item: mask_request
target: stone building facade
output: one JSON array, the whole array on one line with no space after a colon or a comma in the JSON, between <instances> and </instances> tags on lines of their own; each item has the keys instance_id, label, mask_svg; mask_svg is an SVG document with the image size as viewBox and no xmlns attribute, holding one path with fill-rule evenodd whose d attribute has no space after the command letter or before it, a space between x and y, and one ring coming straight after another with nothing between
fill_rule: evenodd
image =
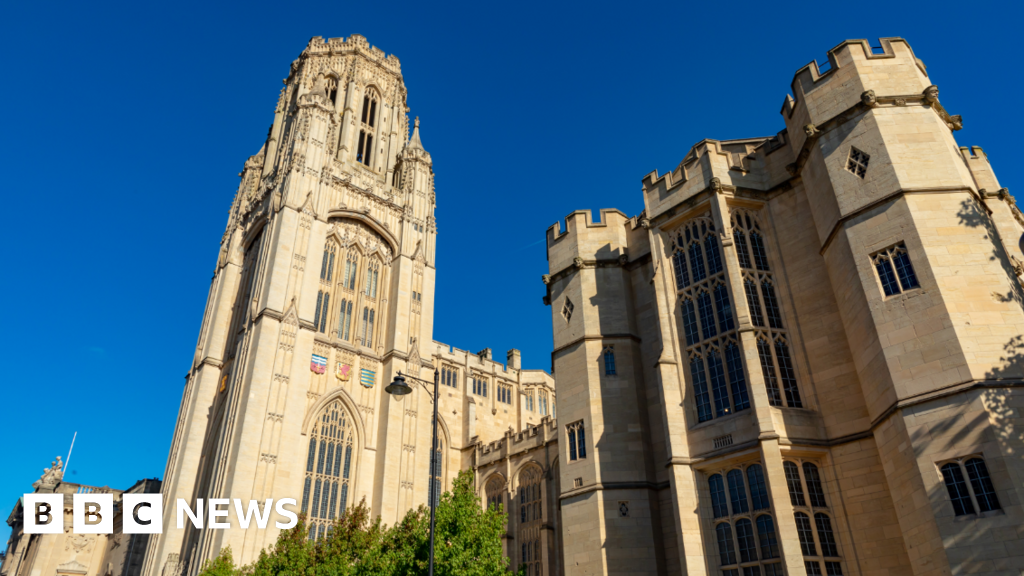
<instances>
[{"instance_id":1,"label":"stone building facade","mask_svg":"<svg viewBox=\"0 0 1024 576\"><path fill-rule=\"evenodd\" d=\"M246 161L221 244L191 369L188 373L163 483L164 510L172 510L176 499L238 498L248 500L295 498L317 537L345 508L362 500L389 525L401 519L409 509L427 503L430 486L445 490L460 470L471 468L480 442L543 425L555 412L553 377L541 370L522 370L519 351L510 349L503 363L494 359L490 349L472 353L433 341L435 252L438 229L432 159L421 143L418 120L410 127L406 91L399 62L356 35L346 38L314 38L290 67L264 147ZM278 537L273 513L269 529L200 530L176 528L175 513L166 513L162 532L148 547L144 571L147 576L190 576L229 545L237 561L247 564ZM432 400L426 388L413 383L414 393L394 398L383 390L399 372L431 382L436 369L440 377L438 470L430 470Z\"/></svg>"},{"instance_id":2,"label":"stone building facade","mask_svg":"<svg viewBox=\"0 0 1024 576\"><path fill-rule=\"evenodd\" d=\"M150 536L146 534L124 534L122 530L122 510L121 503L123 494L158 493L162 482L156 479L142 479L126 490L90 486L63 481L63 467L59 455L55 461L33 485L35 493L63 495L64 532L57 534L24 534L23 503L19 498L7 520L11 532L0 569L0 576L140 576L142 567ZM72 515L74 494L112 494L115 508L112 534L72 534Z\"/></svg>"},{"instance_id":3,"label":"stone building facade","mask_svg":"<svg viewBox=\"0 0 1024 576\"><path fill-rule=\"evenodd\" d=\"M866 41L847 41L829 51L827 69L812 63L797 72L781 111L786 129L771 138L700 141L669 174L650 173L643 180L644 211L631 218L615 210L573 213L546 233L550 273L544 277L554 330L553 366L559 398L559 421L538 433L558 445L554 491L548 491L561 531L546 574L673 574L734 576L1024 574L1024 417L1024 295L1020 284L1022 217L980 148L959 147L953 135L963 121L944 110L933 81L906 41L892 37L873 47Z\"/></svg>"}]
</instances>

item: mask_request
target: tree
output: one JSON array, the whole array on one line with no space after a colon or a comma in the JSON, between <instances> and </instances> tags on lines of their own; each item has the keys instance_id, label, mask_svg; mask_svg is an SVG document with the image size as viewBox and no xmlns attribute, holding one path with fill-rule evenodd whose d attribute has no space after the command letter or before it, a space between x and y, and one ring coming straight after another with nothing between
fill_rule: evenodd
<instances>
[{"instance_id":1,"label":"tree","mask_svg":"<svg viewBox=\"0 0 1024 576\"><path fill-rule=\"evenodd\" d=\"M425 505L409 511L400 522L390 527L382 525L380 518L371 519L365 500L350 508L331 526L327 536L310 542L303 517L293 529L282 531L274 546L261 552L259 558L251 565L235 568L229 548L224 549L218 557L205 565L199 576L397 576L427 574L429 558L429 511ZM463 471L455 480L452 491L442 494L436 511L435 534L435 575L440 576L508 576L508 559L503 556L501 539L507 524L507 514L493 508L485 511L473 490L473 472Z\"/></svg>"}]
</instances>

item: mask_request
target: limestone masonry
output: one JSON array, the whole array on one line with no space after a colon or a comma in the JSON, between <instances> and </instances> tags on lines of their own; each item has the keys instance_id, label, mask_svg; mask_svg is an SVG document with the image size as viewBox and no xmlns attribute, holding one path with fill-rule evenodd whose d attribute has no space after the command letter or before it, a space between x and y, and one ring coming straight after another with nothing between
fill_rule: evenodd
<instances>
[{"instance_id":1,"label":"limestone masonry","mask_svg":"<svg viewBox=\"0 0 1024 576\"><path fill-rule=\"evenodd\" d=\"M484 505L503 505L510 518L504 545L514 570L524 566L528 575L665 574L738 576L1024 575L1024 291L1021 286L1023 217L980 148L959 147L953 135L963 124L940 105L938 90L904 39L849 40L830 50L826 70L813 62L797 71L781 111L786 129L771 137L700 141L669 174L644 176L641 214L575 212L547 230L548 272L543 278L554 331L553 374L523 369L516 349L499 363L488 349L474 354L433 341L436 223L432 160L409 116L399 62L356 36L309 42L285 80L267 141L246 163L228 219L161 489L165 500L296 498L319 538L331 521L362 499L389 524L428 500L431 488L448 489L458 470L473 469ZM177 530L167 513L163 532L146 545L143 576L192 576L226 545L245 563L277 538L277 530ZM440 469L430 470L432 400L421 386L402 400L383 392L398 371L430 381L440 373ZM29 552L12 513L15 534L0 576L61 576L65 552L49 552L48 565Z\"/></svg>"}]
</instances>

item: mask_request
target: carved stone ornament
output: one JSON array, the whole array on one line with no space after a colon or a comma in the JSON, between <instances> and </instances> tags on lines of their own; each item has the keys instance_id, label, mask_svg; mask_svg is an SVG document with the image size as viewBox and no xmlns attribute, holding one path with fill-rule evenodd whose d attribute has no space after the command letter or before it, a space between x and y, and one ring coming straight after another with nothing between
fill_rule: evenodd
<instances>
[{"instance_id":1,"label":"carved stone ornament","mask_svg":"<svg viewBox=\"0 0 1024 576\"><path fill-rule=\"evenodd\" d=\"M814 124L807 124L804 128L805 133L808 138L812 138L820 135L820 131L816 127Z\"/></svg>"},{"instance_id":2,"label":"carved stone ornament","mask_svg":"<svg viewBox=\"0 0 1024 576\"><path fill-rule=\"evenodd\" d=\"M795 163L791 163L786 165L785 169L792 175L796 175L798 171L798 165Z\"/></svg>"},{"instance_id":3,"label":"carved stone ornament","mask_svg":"<svg viewBox=\"0 0 1024 576\"><path fill-rule=\"evenodd\" d=\"M862 103L869 107L873 107L877 105L877 101L875 93L873 90L868 90L862 93L861 98Z\"/></svg>"},{"instance_id":4,"label":"carved stone ornament","mask_svg":"<svg viewBox=\"0 0 1024 576\"><path fill-rule=\"evenodd\" d=\"M721 181L718 177L714 177L710 179L709 186L712 191L720 195L723 191L723 189Z\"/></svg>"},{"instance_id":5,"label":"carved stone ornament","mask_svg":"<svg viewBox=\"0 0 1024 576\"><path fill-rule=\"evenodd\" d=\"M542 281L545 285L549 284L551 280L551 276L548 274L543 274L542 277Z\"/></svg>"},{"instance_id":6,"label":"carved stone ornament","mask_svg":"<svg viewBox=\"0 0 1024 576\"><path fill-rule=\"evenodd\" d=\"M33 483L33 487L40 487L51 488L55 487L57 483L61 481L63 477L63 463L61 458L58 454L55 461L51 462L51 467L44 469L44 472L40 479Z\"/></svg>"},{"instance_id":7,"label":"carved stone ornament","mask_svg":"<svg viewBox=\"0 0 1024 576\"><path fill-rule=\"evenodd\" d=\"M642 218L640 221L641 227L645 230L649 230L650 228L650 220L647 218Z\"/></svg>"},{"instance_id":8,"label":"carved stone ornament","mask_svg":"<svg viewBox=\"0 0 1024 576\"><path fill-rule=\"evenodd\" d=\"M929 85L923 92L925 101L929 104L934 104L938 102L939 90L936 85Z\"/></svg>"},{"instance_id":9,"label":"carved stone ornament","mask_svg":"<svg viewBox=\"0 0 1024 576\"><path fill-rule=\"evenodd\" d=\"M628 256L626 254L622 254L618 257L618 261L620 265L624 266L627 264L628 260Z\"/></svg>"},{"instance_id":10,"label":"carved stone ornament","mask_svg":"<svg viewBox=\"0 0 1024 576\"><path fill-rule=\"evenodd\" d=\"M907 101L903 98L898 98L894 101L896 106L901 107L905 106Z\"/></svg>"},{"instance_id":11,"label":"carved stone ornament","mask_svg":"<svg viewBox=\"0 0 1024 576\"><path fill-rule=\"evenodd\" d=\"M1011 253L1010 258L1012 267L1015 274L1017 277L1024 275L1024 263L1023 263L1013 255Z\"/></svg>"},{"instance_id":12,"label":"carved stone ornament","mask_svg":"<svg viewBox=\"0 0 1024 576\"><path fill-rule=\"evenodd\" d=\"M576 268L583 268L584 264L584 262L582 258L577 256L573 259L573 263Z\"/></svg>"}]
</instances>

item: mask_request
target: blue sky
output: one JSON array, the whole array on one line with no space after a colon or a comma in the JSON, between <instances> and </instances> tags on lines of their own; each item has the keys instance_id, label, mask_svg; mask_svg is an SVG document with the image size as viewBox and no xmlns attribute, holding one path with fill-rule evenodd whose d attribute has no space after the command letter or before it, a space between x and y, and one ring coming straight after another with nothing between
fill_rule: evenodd
<instances>
[{"instance_id":1,"label":"blue sky","mask_svg":"<svg viewBox=\"0 0 1024 576\"><path fill-rule=\"evenodd\" d=\"M401 58L412 115L421 117L422 141L434 158L439 224L435 338L466 350L521 348L525 367L550 369L551 322L540 277L547 272L543 239L546 228L574 210L615 207L632 216L641 210L640 179L651 170L669 171L697 141L771 135L784 128L779 112L794 71L846 39L903 36L925 63L949 113L964 115L965 129L956 135L961 145L980 145L989 153L1003 185L1014 190L1020 177L1012 168L1022 121L1015 108L1021 87L1018 41L1021 13L1012 4L828 3L584 3L528 2L444 4L420 2L186 3L9 3L4 7L0 33L5 81L0 100L6 112L0 148L5 219L0 236L7 247L0 298L7 306L0 344L3 360L4 424L0 436L7 451L0 480L0 515L5 520L16 500L79 432L67 480L123 488L144 477L161 476L226 217L244 159L258 151L268 130L282 79L311 36L365 35L372 44ZM0 524L0 541L10 530Z\"/></svg>"}]
</instances>

